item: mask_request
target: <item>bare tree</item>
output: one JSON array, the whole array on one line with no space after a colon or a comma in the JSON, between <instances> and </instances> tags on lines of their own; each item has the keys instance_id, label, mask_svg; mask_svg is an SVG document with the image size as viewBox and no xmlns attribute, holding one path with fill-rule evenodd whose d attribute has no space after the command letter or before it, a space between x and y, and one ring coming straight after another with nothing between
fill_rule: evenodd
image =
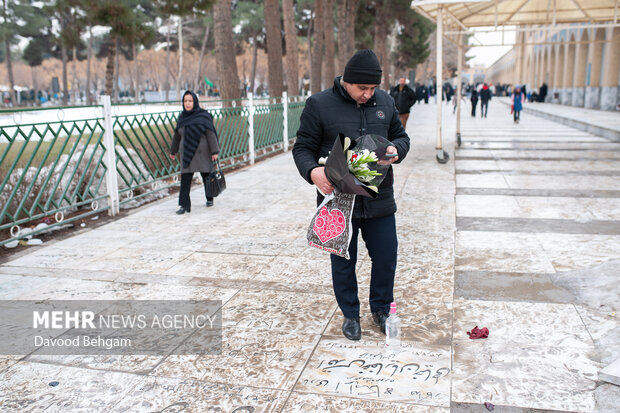
<instances>
[{"instance_id":1,"label":"bare tree","mask_svg":"<svg viewBox=\"0 0 620 413\"><path fill-rule=\"evenodd\" d=\"M283 10L284 24L286 44L286 58L287 76L288 94L292 96L299 94L298 53L297 32L295 26L293 0L283 0L282 4Z\"/></svg>"},{"instance_id":2,"label":"bare tree","mask_svg":"<svg viewBox=\"0 0 620 413\"><path fill-rule=\"evenodd\" d=\"M282 46L282 41L280 19L280 14L278 0L265 0L265 15L266 37L268 53L268 76L270 96L274 97L278 97L282 95L283 87Z\"/></svg>"},{"instance_id":3,"label":"bare tree","mask_svg":"<svg viewBox=\"0 0 620 413\"><path fill-rule=\"evenodd\" d=\"M215 43L216 65L218 76L218 86L223 99L239 99L241 94L240 85L236 63L234 41L232 27L232 0L217 0L214 9L214 37Z\"/></svg>"},{"instance_id":4,"label":"bare tree","mask_svg":"<svg viewBox=\"0 0 620 413\"><path fill-rule=\"evenodd\" d=\"M320 92L322 88L322 60L324 40L323 37L324 25L323 21L324 17L324 0L316 0L315 5L314 30L314 42L311 61L311 93L314 94Z\"/></svg>"},{"instance_id":5,"label":"bare tree","mask_svg":"<svg viewBox=\"0 0 620 413\"><path fill-rule=\"evenodd\" d=\"M324 27L325 50L325 72L323 77L327 86L329 86L329 82L333 82L335 75L335 49L334 34L333 11L333 0L325 0L324 22L323 29Z\"/></svg>"}]
</instances>

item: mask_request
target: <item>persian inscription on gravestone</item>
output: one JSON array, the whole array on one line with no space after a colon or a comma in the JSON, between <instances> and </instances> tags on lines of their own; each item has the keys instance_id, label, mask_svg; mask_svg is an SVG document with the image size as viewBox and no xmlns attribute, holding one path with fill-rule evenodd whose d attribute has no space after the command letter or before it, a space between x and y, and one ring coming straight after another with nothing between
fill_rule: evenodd
<instances>
[{"instance_id":1,"label":"persian inscription on gravestone","mask_svg":"<svg viewBox=\"0 0 620 413\"><path fill-rule=\"evenodd\" d=\"M403 400L432 405L449 405L449 395L450 387L447 377L450 372L450 360L449 353L416 349L404 344L403 351L396 355L388 355L381 347L362 346L352 349L350 344L341 346L337 343L327 343L312 370L301 380L300 389L309 391L358 397L385 400Z\"/></svg>"}]
</instances>

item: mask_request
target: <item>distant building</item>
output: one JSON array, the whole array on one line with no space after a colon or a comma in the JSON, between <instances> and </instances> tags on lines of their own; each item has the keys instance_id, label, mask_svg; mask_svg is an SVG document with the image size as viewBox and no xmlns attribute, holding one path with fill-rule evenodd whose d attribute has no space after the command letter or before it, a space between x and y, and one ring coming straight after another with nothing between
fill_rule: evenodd
<instances>
[{"instance_id":1,"label":"distant building","mask_svg":"<svg viewBox=\"0 0 620 413\"><path fill-rule=\"evenodd\" d=\"M483 65L479 64L470 68L464 69L464 72L467 73L469 81L466 83L476 84L481 83L488 82L488 71Z\"/></svg>"},{"instance_id":2,"label":"distant building","mask_svg":"<svg viewBox=\"0 0 620 413\"><path fill-rule=\"evenodd\" d=\"M580 107L608 110L615 110L620 102L620 27L584 27L575 24L576 28L547 30L541 28L520 28L526 30L517 33L515 46L488 69L489 81L495 83L526 84L529 90L538 90L543 83L547 84L549 90L545 101Z\"/></svg>"}]
</instances>

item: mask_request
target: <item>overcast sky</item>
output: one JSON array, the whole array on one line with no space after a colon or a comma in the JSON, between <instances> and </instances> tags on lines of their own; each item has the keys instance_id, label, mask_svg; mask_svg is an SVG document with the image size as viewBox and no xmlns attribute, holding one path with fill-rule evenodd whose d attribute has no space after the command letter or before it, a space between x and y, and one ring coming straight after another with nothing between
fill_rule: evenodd
<instances>
[{"instance_id":1,"label":"overcast sky","mask_svg":"<svg viewBox=\"0 0 620 413\"><path fill-rule=\"evenodd\" d=\"M511 49L515 39L515 32L505 31L503 42L507 46L496 46L472 47L467 54L468 57L472 55L472 59L468 60L470 65L482 64L487 68ZM479 33L475 34L475 38L480 42L470 38L470 44L478 45L479 44L497 45L502 44L502 35L501 31L493 33ZM479 28L486 30L493 30L493 26L486 28Z\"/></svg>"}]
</instances>

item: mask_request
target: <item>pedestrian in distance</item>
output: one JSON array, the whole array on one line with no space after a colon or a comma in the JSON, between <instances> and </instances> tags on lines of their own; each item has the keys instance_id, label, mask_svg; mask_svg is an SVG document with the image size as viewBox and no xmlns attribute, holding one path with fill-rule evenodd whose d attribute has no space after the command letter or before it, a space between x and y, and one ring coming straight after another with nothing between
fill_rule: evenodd
<instances>
[{"instance_id":1,"label":"pedestrian in distance","mask_svg":"<svg viewBox=\"0 0 620 413\"><path fill-rule=\"evenodd\" d=\"M540 88L538 96L538 102L543 103L545 102L548 91L548 87L546 83L543 83Z\"/></svg>"},{"instance_id":2,"label":"pedestrian in distance","mask_svg":"<svg viewBox=\"0 0 620 413\"><path fill-rule=\"evenodd\" d=\"M216 130L211 114L206 110L200 108L198 98L192 91L186 91L183 96L183 109L179 116L170 149L170 157L174 160L178 152L180 156L181 166L181 182L179 196L179 203L180 209L176 211L177 215L191 212L190 188L194 173L199 171L205 185L205 194L207 199L206 206L210 207L214 205L214 198L207 191L207 178L210 173L215 171L215 165L220 149Z\"/></svg>"},{"instance_id":3,"label":"pedestrian in distance","mask_svg":"<svg viewBox=\"0 0 620 413\"><path fill-rule=\"evenodd\" d=\"M518 85L514 89L512 96L512 107L514 118L514 123L519 123L521 110L523 109L524 95L521 91L521 89Z\"/></svg>"},{"instance_id":4,"label":"pedestrian in distance","mask_svg":"<svg viewBox=\"0 0 620 413\"><path fill-rule=\"evenodd\" d=\"M471 100L472 109L471 114L472 117L475 117L476 108L478 101L478 93L475 87L473 88L472 89L471 96L470 100Z\"/></svg>"},{"instance_id":5,"label":"pedestrian in distance","mask_svg":"<svg viewBox=\"0 0 620 413\"><path fill-rule=\"evenodd\" d=\"M390 91L390 95L394 100L403 127L406 128L407 122L410 114L410 110L416 101L416 97L415 93L406 83L406 78L401 75L398 85L393 87Z\"/></svg>"},{"instance_id":6,"label":"pedestrian in distance","mask_svg":"<svg viewBox=\"0 0 620 413\"><path fill-rule=\"evenodd\" d=\"M385 334L385 324L393 297L394 282L397 260L397 238L395 217L396 205L393 186L394 182L392 164L401 162L409 151L410 141L400 120L394 102L387 92L377 89L381 82L382 71L378 58L372 50L360 50L353 55L346 64L343 75L335 78L333 87L309 97L301 116L296 142L292 151L296 165L302 177L315 186L324 194L330 194L335 189L326 176L324 167L318 163L320 157L327 157L339 133L354 139L365 134L377 134L392 142L386 149L387 154L396 155L389 158L390 167L378 189L378 196L374 198L356 196L351 223L352 235L348 250L350 260L331 253L332 283L337 302L344 316L342 331L345 337L351 340L361 339L360 306L356 273L358 234L360 230L372 261L370 288L370 310L374 321ZM318 193L317 206L324 197Z\"/></svg>"},{"instance_id":7,"label":"pedestrian in distance","mask_svg":"<svg viewBox=\"0 0 620 413\"><path fill-rule=\"evenodd\" d=\"M491 93L487 84L485 83L482 87L482 88L480 92L480 97L481 107L480 109L481 113L481 117L487 117L488 107L489 100L491 99Z\"/></svg>"},{"instance_id":8,"label":"pedestrian in distance","mask_svg":"<svg viewBox=\"0 0 620 413\"><path fill-rule=\"evenodd\" d=\"M415 88L416 97L417 101L421 103L424 99L427 103L428 100L426 87L422 84L416 83Z\"/></svg>"}]
</instances>

